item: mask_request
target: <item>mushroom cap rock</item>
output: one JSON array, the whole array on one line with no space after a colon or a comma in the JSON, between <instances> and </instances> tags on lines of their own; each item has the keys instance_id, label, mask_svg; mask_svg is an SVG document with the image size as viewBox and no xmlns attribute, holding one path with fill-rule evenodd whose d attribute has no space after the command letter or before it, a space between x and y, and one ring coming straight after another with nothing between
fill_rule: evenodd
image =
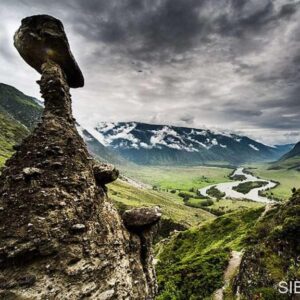
<instances>
[{"instance_id":1,"label":"mushroom cap rock","mask_svg":"<svg viewBox=\"0 0 300 300\"><path fill-rule=\"evenodd\" d=\"M23 19L20 27L14 35L14 45L24 60L39 73L42 73L42 65L46 62L50 60L54 62L60 66L66 75L68 85L72 88L84 87L84 78L80 69L71 52L67 37L66 36L63 25L58 19L48 15L35 15Z\"/></svg>"},{"instance_id":2,"label":"mushroom cap rock","mask_svg":"<svg viewBox=\"0 0 300 300\"><path fill-rule=\"evenodd\" d=\"M135 208L130 210L126 210L122 215L122 218L126 227L130 229L137 230L139 229L142 230L148 227L151 227L157 223L158 223L161 218L161 211L159 207L142 207L138 208Z\"/></svg>"}]
</instances>

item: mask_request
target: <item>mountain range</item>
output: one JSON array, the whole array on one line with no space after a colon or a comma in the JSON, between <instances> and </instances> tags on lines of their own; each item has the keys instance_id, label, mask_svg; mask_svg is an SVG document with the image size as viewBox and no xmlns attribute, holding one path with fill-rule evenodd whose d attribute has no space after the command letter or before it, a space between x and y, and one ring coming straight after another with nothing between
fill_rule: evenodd
<instances>
[{"instance_id":1,"label":"mountain range","mask_svg":"<svg viewBox=\"0 0 300 300\"><path fill-rule=\"evenodd\" d=\"M177 165L222 164L227 163L235 165L241 164L247 162L268 161L272 161L276 160L291 149L293 145L268 146L242 135L205 129L201 129L171 126L165 125L157 125L134 122L119 122L113 123L105 122L101 122L93 130L93 135L100 143L116 152L124 158L137 164L148 165Z\"/></svg>"},{"instance_id":2,"label":"mountain range","mask_svg":"<svg viewBox=\"0 0 300 300\"><path fill-rule=\"evenodd\" d=\"M225 164L238 165L246 162L269 161L276 161L291 149L294 145L286 145L268 146L242 135L203 129L180 127L165 125L157 125L134 122L101 122L94 128L86 128L77 123L77 129L85 141L90 152L98 159L120 165L131 163L146 165L192 165ZM13 153L13 145L20 142L30 132L41 117L43 106L42 102L32 97L26 95L12 86L0 83L0 165Z\"/></svg>"}]
</instances>

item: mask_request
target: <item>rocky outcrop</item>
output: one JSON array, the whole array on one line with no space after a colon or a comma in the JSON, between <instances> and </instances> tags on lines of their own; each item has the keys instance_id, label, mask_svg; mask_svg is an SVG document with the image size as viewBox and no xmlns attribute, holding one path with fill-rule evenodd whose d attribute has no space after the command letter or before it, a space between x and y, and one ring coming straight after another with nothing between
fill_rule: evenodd
<instances>
[{"instance_id":1,"label":"rocky outcrop","mask_svg":"<svg viewBox=\"0 0 300 300\"><path fill-rule=\"evenodd\" d=\"M141 256L143 268L147 278L147 282L152 282L156 284L152 286L152 293L155 294L157 289L156 282L156 275L153 269L153 261L154 257L152 249L152 242L158 230L158 226L157 225L161 217L161 212L159 207L150 208L148 207L143 207L139 208L135 208L130 210L126 210L122 215L122 218L126 227L132 232L138 235L141 242Z\"/></svg>"},{"instance_id":2,"label":"rocky outcrop","mask_svg":"<svg viewBox=\"0 0 300 300\"><path fill-rule=\"evenodd\" d=\"M90 156L82 139L77 132L72 114L68 80L65 74L64 64L52 60L48 57L41 67L42 77L39 83L45 103L45 108L42 121L29 137L25 139L11 159L7 161L0 178L0 299L153 299L156 291L156 285L151 252L152 227L159 219L139 233L126 229L121 218L107 197L103 186L116 175L112 172L109 179L96 175L93 160ZM15 42L20 52L26 45L26 39L21 39L34 24L43 24L45 16L39 16L31 20L26 18L25 27L21 27L22 35L17 33ZM47 23L54 31L63 29L51 25L51 18L47 18ZM63 50L63 57L69 51ZM32 43L32 47L40 47ZM34 49L38 55L40 52Z\"/></svg>"}]
</instances>

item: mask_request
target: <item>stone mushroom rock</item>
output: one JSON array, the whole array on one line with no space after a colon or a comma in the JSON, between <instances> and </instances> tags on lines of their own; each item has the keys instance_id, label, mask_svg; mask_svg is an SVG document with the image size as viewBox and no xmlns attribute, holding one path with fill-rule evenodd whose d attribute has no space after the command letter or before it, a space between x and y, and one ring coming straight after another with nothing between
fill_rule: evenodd
<instances>
[{"instance_id":1,"label":"stone mushroom rock","mask_svg":"<svg viewBox=\"0 0 300 300\"><path fill-rule=\"evenodd\" d=\"M93 166L93 170L96 182L98 185L102 186L106 184L110 183L114 181L118 178L119 174L119 171L111 164L105 163L101 163L95 162Z\"/></svg>"},{"instance_id":2,"label":"stone mushroom rock","mask_svg":"<svg viewBox=\"0 0 300 300\"><path fill-rule=\"evenodd\" d=\"M139 208L135 208L130 210L127 210L123 213L122 218L126 227L130 229L136 230L146 228L148 228L158 223L161 218L161 211L159 207L153 207L155 208L147 207L143 207Z\"/></svg>"},{"instance_id":3,"label":"stone mushroom rock","mask_svg":"<svg viewBox=\"0 0 300 300\"><path fill-rule=\"evenodd\" d=\"M108 199L103 187L96 182L92 161L83 140L77 131L72 113L69 86L81 86L80 73L71 54L60 22L52 17L42 15L25 18L15 36L15 44L20 53L28 63L43 73L39 84L45 103L42 121L22 143L0 173L0 299L55 299L66 300L89 299L112 299L149 300L154 299L157 289L151 244L152 230L144 234L136 233L127 229L112 202ZM53 54L44 52L46 46L58 53ZM110 172L110 180L114 176Z\"/></svg>"},{"instance_id":4,"label":"stone mushroom rock","mask_svg":"<svg viewBox=\"0 0 300 300\"><path fill-rule=\"evenodd\" d=\"M57 19L51 16L45 15L38 15L24 18L20 27L15 34L14 39L14 44L20 54L27 63L40 73L42 73L42 65L49 60L50 60L60 65L66 75L68 85L73 88L83 87L84 83L84 78L71 52L67 38L64 29L63 24Z\"/></svg>"}]
</instances>

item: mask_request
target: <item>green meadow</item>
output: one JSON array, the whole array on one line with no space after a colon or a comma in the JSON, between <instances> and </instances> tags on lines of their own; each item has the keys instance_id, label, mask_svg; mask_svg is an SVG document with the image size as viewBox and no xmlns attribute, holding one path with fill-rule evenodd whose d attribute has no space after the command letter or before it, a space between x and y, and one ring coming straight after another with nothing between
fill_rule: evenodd
<instances>
[{"instance_id":1,"label":"green meadow","mask_svg":"<svg viewBox=\"0 0 300 300\"><path fill-rule=\"evenodd\" d=\"M220 168L220 167L193 166L183 167L150 167L140 166L138 167L134 167L126 168L123 172L126 176L138 179L140 181L163 190L175 189L178 190L188 191L193 188L198 189L210 185L227 181L230 181L229 176L232 171L232 169L224 167Z\"/></svg>"},{"instance_id":2,"label":"green meadow","mask_svg":"<svg viewBox=\"0 0 300 300\"><path fill-rule=\"evenodd\" d=\"M265 191L265 195L270 196L274 196L282 200L287 200L291 197L293 188L300 188L300 172L294 169L280 169L276 170L270 169L270 165L266 164L258 164L256 165L251 165L250 171L255 175L261 178L266 179L272 180L280 183L279 185L273 189L266 192Z\"/></svg>"}]
</instances>

